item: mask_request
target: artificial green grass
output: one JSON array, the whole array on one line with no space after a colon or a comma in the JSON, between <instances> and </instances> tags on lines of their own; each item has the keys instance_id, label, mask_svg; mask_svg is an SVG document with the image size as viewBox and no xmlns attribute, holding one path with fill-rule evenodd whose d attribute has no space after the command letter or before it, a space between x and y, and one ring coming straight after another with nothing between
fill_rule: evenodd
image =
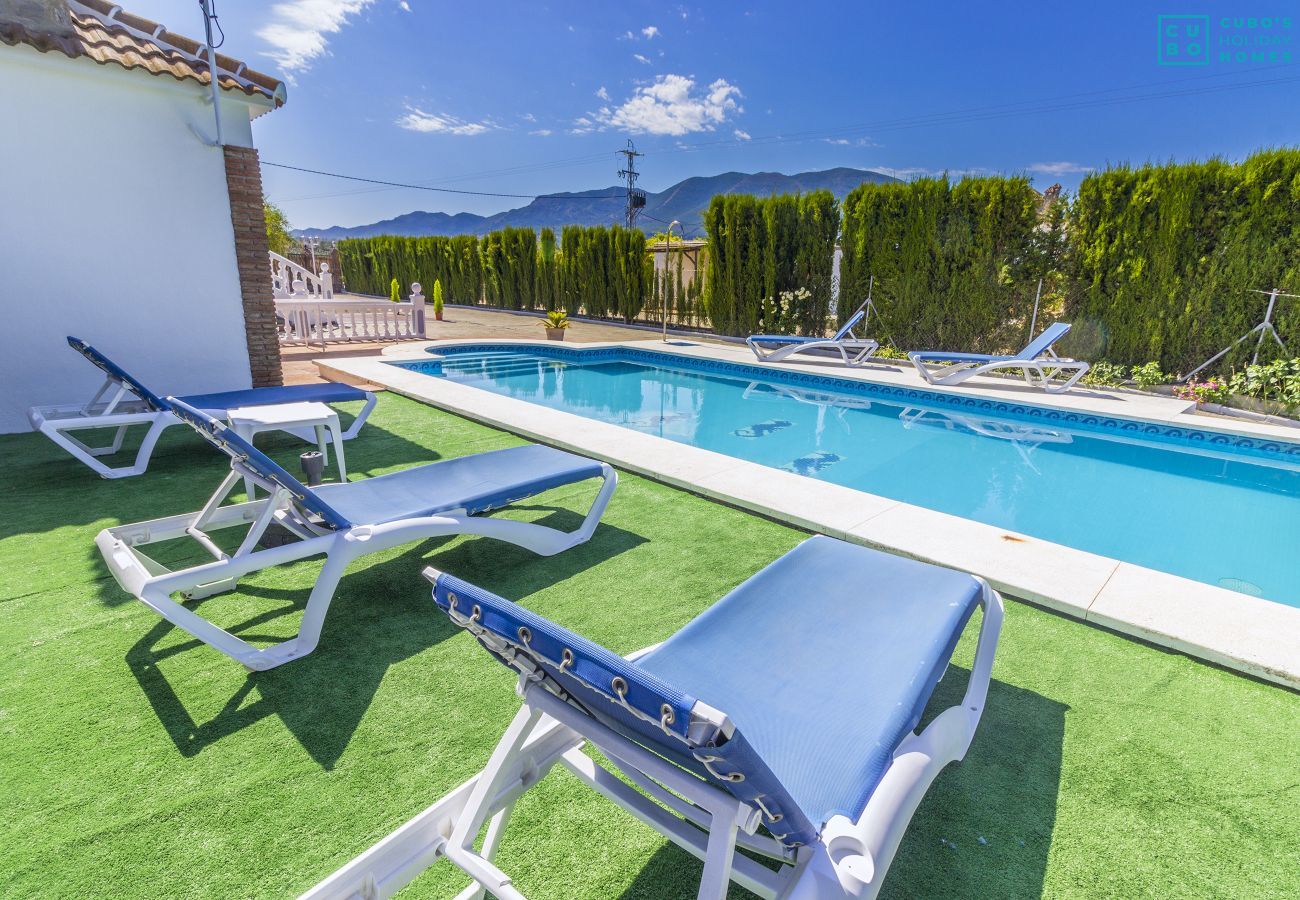
<instances>
[{"instance_id":1,"label":"artificial green grass","mask_svg":"<svg viewBox=\"0 0 1300 900\"><path fill-rule=\"evenodd\" d=\"M167 432L146 476L102 481L37 435L0 438L7 479L0 502L0 896L281 897L302 891L480 768L517 707L512 678L435 610L419 571L426 563L455 572L623 652L663 639L722 594L805 537L795 530L626 474L593 541L548 560L482 537L432 542L370 557L344 578L316 653L276 670L255 675L163 623L114 584L91 541L103 526L196 509L224 474L223 459L178 427ZM918 812L884 885L888 897L1294 897L1300 871L1300 696L1010 601L986 713L967 761L942 774ZM558 771L520 803L498 860L533 898L693 897L700 864ZM515 437L387 395L360 438L346 447L354 479L424 461L521 443ZM293 634L318 562L310 561L248 578L239 592L203 601L205 612L224 626L273 641ZM510 513L570 527L591 498L592 487L555 490ZM403 896L448 897L465 882L441 862ZM291 462L303 445L271 436L273 455ZM953 671L939 688L948 701L961 690L964 671ZM959 647L956 670L970 663L974 633Z\"/></svg>"}]
</instances>

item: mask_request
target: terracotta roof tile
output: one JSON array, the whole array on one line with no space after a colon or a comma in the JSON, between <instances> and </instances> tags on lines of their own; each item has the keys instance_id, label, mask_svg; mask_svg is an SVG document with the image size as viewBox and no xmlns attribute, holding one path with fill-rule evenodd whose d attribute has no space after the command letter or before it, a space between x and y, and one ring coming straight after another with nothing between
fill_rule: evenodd
<instances>
[{"instance_id":1,"label":"terracotta roof tile","mask_svg":"<svg viewBox=\"0 0 1300 900\"><path fill-rule=\"evenodd\" d=\"M124 11L114 4L98 0L68 0L68 27L61 29L42 30L20 20L0 19L0 44L27 44L42 52L59 51L71 58L86 57L100 64L117 64L126 69L139 69L154 75L169 75L179 80L190 80L210 85L211 75L206 59L207 49L201 42L166 30L162 25ZM285 85L274 77L252 70L239 60L216 53L219 81L222 89L240 91L250 96L260 96L272 100L278 108L285 100Z\"/></svg>"}]
</instances>

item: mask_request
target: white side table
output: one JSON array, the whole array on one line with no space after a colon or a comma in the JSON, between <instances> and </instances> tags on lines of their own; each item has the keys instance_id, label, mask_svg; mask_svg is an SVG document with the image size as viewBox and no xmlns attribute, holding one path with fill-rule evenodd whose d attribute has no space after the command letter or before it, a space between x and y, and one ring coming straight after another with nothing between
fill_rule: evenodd
<instances>
[{"instance_id":1,"label":"white side table","mask_svg":"<svg viewBox=\"0 0 1300 900\"><path fill-rule=\"evenodd\" d=\"M330 463L326 437L327 431L333 442L340 480L347 481L342 431L337 413L326 404L315 402L298 402L236 409L228 411L228 422L233 432L252 443L256 433L270 430L291 431L298 429L312 428L325 465ZM245 489L249 499L254 498L254 483L245 477Z\"/></svg>"}]
</instances>

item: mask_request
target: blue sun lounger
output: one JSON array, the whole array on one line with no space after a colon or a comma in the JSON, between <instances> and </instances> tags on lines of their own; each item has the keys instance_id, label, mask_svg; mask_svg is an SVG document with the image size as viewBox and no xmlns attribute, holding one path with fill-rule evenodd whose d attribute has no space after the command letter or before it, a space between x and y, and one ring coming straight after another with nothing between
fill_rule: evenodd
<instances>
[{"instance_id":1,"label":"blue sun lounger","mask_svg":"<svg viewBox=\"0 0 1300 900\"><path fill-rule=\"evenodd\" d=\"M732 881L764 898L874 898L913 813L940 770L965 756L983 712L1003 613L1001 597L979 578L824 537L813 537L757 574L662 643L625 659L501 597L429 568L436 605L502 663L517 672L523 705L484 770L303 895L312 899L390 896L436 860L445 857L478 883L460 897L483 889L501 900L522 900L523 895L492 859L515 801L557 764L704 862L698 897L723 899ZM961 703L943 710L921 731L914 730L976 607L983 607L972 671ZM582 748L588 741L622 774L621 778Z\"/></svg>"},{"instance_id":2,"label":"blue sun lounger","mask_svg":"<svg viewBox=\"0 0 1300 900\"><path fill-rule=\"evenodd\" d=\"M1020 370L1028 384L1052 393L1067 391L1090 369L1089 363L1056 356L1051 347L1072 328L1069 323L1054 323L1017 354L1006 356L940 351L914 351L907 355L917 370L928 383L935 385L951 385L960 384L975 376L1003 369ZM938 365L938 369L929 369L930 365Z\"/></svg>"},{"instance_id":3,"label":"blue sun lounger","mask_svg":"<svg viewBox=\"0 0 1300 900\"><path fill-rule=\"evenodd\" d=\"M69 335L68 343L105 374L105 382L87 403L34 407L27 412L32 426L104 478L121 478L144 474L161 431L181 422L155 393L112 360L83 340ZM342 383L268 387L184 396L185 402L212 415L224 418L231 409L302 402L339 403L364 401L365 405L342 436L346 441L356 436L377 402L374 394ZM111 467L98 458L118 452L128 428L134 425L149 425L132 465ZM73 432L101 428L116 428L113 440L106 446L92 447L73 436Z\"/></svg>"},{"instance_id":4,"label":"blue sun lounger","mask_svg":"<svg viewBox=\"0 0 1300 900\"><path fill-rule=\"evenodd\" d=\"M355 559L408 543L444 535L476 534L504 540L543 555L553 555L590 539L616 487L617 475L609 465L540 445L509 448L431 463L359 481L308 487L219 421L183 401L168 397L164 402L185 422L231 459L231 470L200 511L105 529L96 536L96 544L119 585L170 622L252 670L265 670L311 653L317 645L325 616L342 574ZM175 593L192 600L235 589L239 579L251 572L324 554L325 563L307 602L298 636L264 649L253 646L171 598ZM479 515L554 488L599 477L604 482L579 528L567 533L545 526ZM145 545L190 537L214 558L210 562L172 571L144 554ZM229 555L210 538L209 531L241 526L248 529L237 550ZM243 479L250 479L267 494L259 499L222 506L227 496ZM274 522L299 540L260 550L258 543Z\"/></svg>"},{"instance_id":5,"label":"blue sun lounger","mask_svg":"<svg viewBox=\"0 0 1300 900\"><path fill-rule=\"evenodd\" d=\"M746 339L746 343L760 361L779 362L797 354L822 355L837 353L845 365L855 367L865 364L880 347L876 340L855 337L853 330L867 316L865 303L849 319L831 338L801 337L786 335L752 335Z\"/></svg>"}]
</instances>

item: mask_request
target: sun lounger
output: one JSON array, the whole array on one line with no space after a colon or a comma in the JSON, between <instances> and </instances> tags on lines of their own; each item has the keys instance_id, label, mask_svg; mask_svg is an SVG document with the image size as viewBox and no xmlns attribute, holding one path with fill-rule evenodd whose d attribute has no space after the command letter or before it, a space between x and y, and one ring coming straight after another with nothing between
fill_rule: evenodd
<instances>
[{"instance_id":1,"label":"sun lounger","mask_svg":"<svg viewBox=\"0 0 1300 900\"><path fill-rule=\"evenodd\" d=\"M956 385L976 376L999 370L1020 370L1027 383L1051 393L1067 391L1090 369L1089 363L1057 357L1051 347L1071 329L1069 323L1054 323L1016 355L1006 356L940 351L915 351L907 355L926 382L935 385Z\"/></svg>"},{"instance_id":2,"label":"sun lounger","mask_svg":"<svg viewBox=\"0 0 1300 900\"><path fill-rule=\"evenodd\" d=\"M164 618L252 670L265 670L308 654L316 647L325 616L342 574L355 559L407 543L444 535L475 534L499 538L542 555L553 555L590 539L615 489L618 477L610 466L545 446L516 447L431 463L359 481L308 487L220 422L177 398L165 399L176 415L231 458L231 471L200 511L104 529L95 541L118 584ZM239 579L251 572L324 554L325 563L307 602L299 635L280 644L260 649L219 627L171 597L176 593L192 600L235 589ZM556 487L600 477L604 482L579 529L568 533L545 526L479 515ZM171 572L141 550L150 543L190 537L214 558L209 562ZM216 544L208 532L236 526L248 527L238 549L229 555ZM247 477L267 493L260 499L222 506L232 489ZM264 550L257 545L274 522L299 539Z\"/></svg>"},{"instance_id":3,"label":"sun lounger","mask_svg":"<svg viewBox=\"0 0 1300 900\"><path fill-rule=\"evenodd\" d=\"M746 339L746 343L760 361L779 362L797 354L820 356L838 354L845 365L855 367L865 364L880 347L877 341L854 336L853 330L866 316L865 303L831 338L801 337L786 335L752 335Z\"/></svg>"},{"instance_id":4,"label":"sun lounger","mask_svg":"<svg viewBox=\"0 0 1300 900\"><path fill-rule=\"evenodd\" d=\"M1004 608L998 594L976 577L816 536L757 574L661 644L626 659L463 580L428 569L438 607L500 661L518 673L523 705L484 770L303 895L311 899L390 896L436 860L445 857L478 883L460 896L484 889L500 900L522 900L523 894L492 860L514 803L556 764L704 862L698 897L723 898L732 881L764 898L875 897L916 807L941 769L965 756L983 711ZM964 697L917 733L916 726L976 606L983 606L976 654ZM545 855L547 835L534 830L530 855ZM589 741L600 755L583 752Z\"/></svg>"},{"instance_id":5,"label":"sun lounger","mask_svg":"<svg viewBox=\"0 0 1300 900\"><path fill-rule=\"evenodd\" d=\"M113 361L83 340L68 336L68 344L105 373L105 382L87 403L34 407L27 413L32 426L104 478L120 478L144 474L161 431L181 422L155 393ZM346 441L356 436L376 403L375 394L346 384L324 383L305 385L269 387L184 396L185 402L214 416L224 418L229 410L247 407L304 402L337 403L365 401L365 405L342 436ZM121 449L127 429L135 425L148 425L148 430L131 465L111 467L98 458L116 453ZM73 433L91 429L116 429L109 445L93 447L75 437Z\"/></svg>"}]
</instances>

